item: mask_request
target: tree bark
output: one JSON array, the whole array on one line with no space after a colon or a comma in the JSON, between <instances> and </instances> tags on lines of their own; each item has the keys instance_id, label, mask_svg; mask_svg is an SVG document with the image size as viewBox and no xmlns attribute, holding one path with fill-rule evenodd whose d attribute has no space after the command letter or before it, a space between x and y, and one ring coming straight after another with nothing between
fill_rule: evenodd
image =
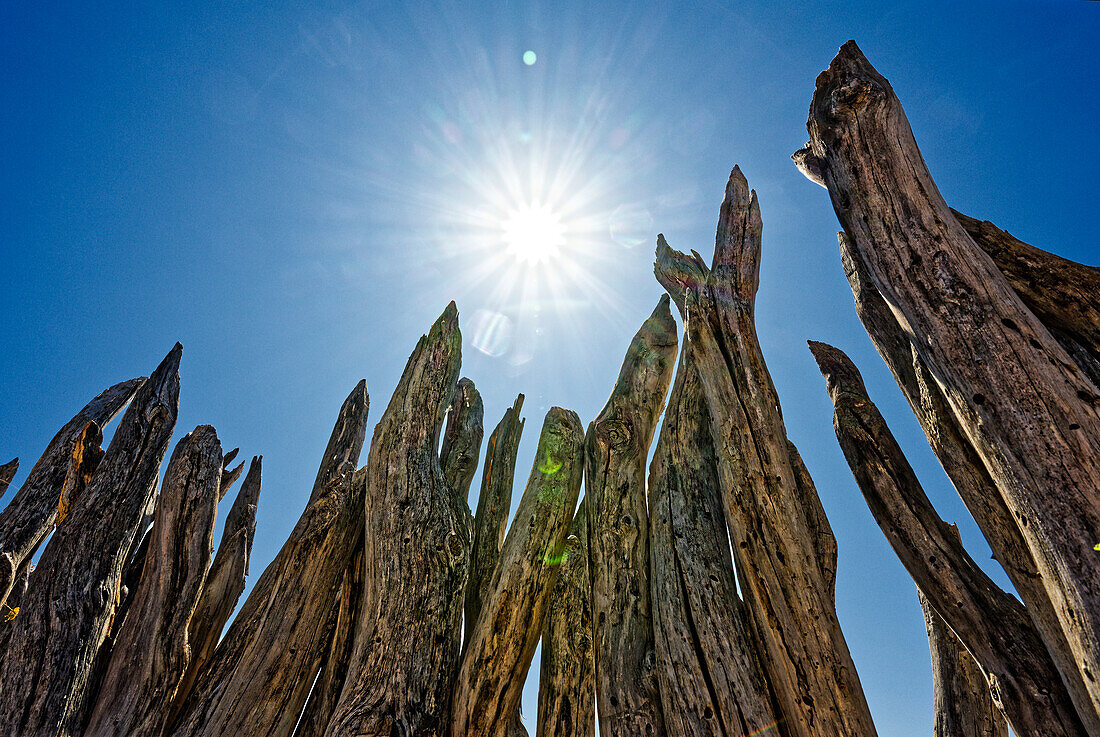
<instances>
[{"instance_id":1,"label":"tree bark","mask_svg":"<svg viewBox=\"0 0 1100 737\"><path fill-rule=\"evenodd\" d=\"M462 661L454 690L451 735L507 736L518 709L526 674L543 629L553 583L557 574L584 473L584 432L577 414L554 406L546 416L531 473L512 524L501 549L500 558Z\"/></svg>"},{"instance_id":2,"label":"tree bark","mask_svg":"<svg viewBox=\"0 0 1100 737\"><path fill-rule=\"evenodd\" d=\"M993 702L986 677L965 648L924 596L918 591L927 629L931 656L934 690L934 718L933 737L1010 737L1003 714Z\"/></svg>"},{"instance_id":3,"label":"tree bark","mask_svg":"<svg viewBox=\"0 0 1100 737\"><path fill-rule=\"evenodd\" d=\"M179 387L178 366L183 348L178 343L137 391L92 479L46 547L34 573L19 616L14 621L7 652L0 666L0 734L35 736L80 735L94 697L92 677L100 647L109 634L117 606L122 573L145 511L155 494L159 471L176 421ZM49 514L39 507L31 517L39 523L33 536L27 526L8 528L18 533L5 539L4 549L18 553L32 550L45 522L55 518L60 488L75 439L90 419L110 417L132 394L133 381L100 395L83 413L60 432L32 474L36 483L22 487L39 504L49 504Z\"/></svg>"},{"instance_id":4,"label":"tree bark","mask_svg":"<svg viewBox=\"0 0 1100 737\"><path fill-rule=\"evenodd\" d=\"M232 734L240 737L290 735L305 703L327 643L324 624L329 619L359 531L365 480L348 459L330 480L321 494L306 508L284 546L260 578L214 654L211 664L196 684L174 735L178 737L213 737Z\"/></svg>"},{"instance_id":5,"label":"tree bark","mask_svg":"<svg viewBox=\"0 0 1100 737\"><path fill-rule=\"evenodd\" d=\"M0 605L5 602L16 573L24 561L32 557L39 546L55 526L60 494L70 464L73 448L88 422L94 421L101 427L110 421L130 400L145 379L141 377L117 384L96 396L54 436L18 491L0 514Z\"/></svg>"},{"instance_id":6,"label":"tree bark","mask_svg":"<svg viewBox=\"0 0 1100 737\"><path fill-rule=\"evenodd\" d=\"M441 466L444 476L459 498L467 501L470 486L477 469L483 435L483 402L471 379L463 378L458 382L454 398L449 410L440 455Z\"/></svg>"},{"instance_id":7,"label":"tree bark","mask_svg":"<svg viewBox=\"0 0 1100 737\"><path fill-rule=\"evenodd\" d=\"M758 649L786 731L796 737L875 735L875 729L835 611L832 577L836 569L835 544L812 483L788 443L777 397L757 342L753 314L759 271L761 224L758 202L738 168L730 176L719 220L713 270L708 270L697 253L690 257L672 250L659 235L655 274L676 301L684 318L711 419L712 437L718 452L719 483L743 596L750 613Z\"/></svg>"},{"instance_id":8,"label":"tree bark","mask_svg":"<svg viewBox=\"0 0 1100 737\"><path fill-rule=\"evenodd\" d=\"M692 344L685 344L650 470L649 487L651 579L654 630L662 711L670 735L742 737L773 724L777 721L762 668L756 654L744 604L738 596L718 481L716 456L710 433L710 420L695 364Z\"/></svg>"},{"instance_id":9,"label":"tree bark","mask_svg":"<svg viewBox=\"0 0 1100 737\"><path fill-rule=\"evenodd\" d=\"M871 277L943 392L966 437L977 451L1013 515L1040 573L1049 603L1026 601L1081 711L1090 724L1100 715L1100 560L1093 549L1100 520L1100 426L1097 391L1038 318L1025 306L990 257L980 250L948 208L924 164L903 111L888 82L868 62L853 42L848 42L817 81L808 123L811 153L818 161L839 219L865 261ZM1064 633L1070 648L1069 659L1057 645ZM1077 683L1084 684L1087 694L1077 692Z\"/></svg>"},{"instance_id":10,"label":"tree bark","mask_svg":"<svg viewBox=\"0 0 1100 737\"><path fill-rule=\"evenodd\" d=\"M593 737L595 728L595 662L593 642L593 623L588 553L587 500L582 499L571 523L567 545L551 594L542 636L536 737Z\"/></svg>"},{"instance_id":11,"label":"tree bark","mask_svg":"<svg viewBox=\"0 0 1100 737\"><path fill-rule=\"evenodd\" d=\"M187 669L177 689L170 712L169 725L174 726L197 681L207 670L226 623L234 610L244 588L249 566L249 559L256 528L257 504L262 482L262 456L254 456L251 461L248 472L225 520L222 537L215 557L206 576L193 616L188 626L188 637L191 651Z\"/></svg>"},{"instance_id":12,"label":"tree bark","mask_svg":"<svg viewBox=\"0 0 1100 737\"><path fill-rule=\"evenodd\" d=\"M358 462L365 439L369 406L369 399L365 379L359 381L345 400L339 411L337 420L325 450L310 497L310 502L314 501L323 491L329 482L340 470L343 465L350 462L354 468L358 466Z\"/></svg>"},{"instance_id":13,"label":"tree bark","mask_svg":"<svg viewBox=\"0 0 1100 737\"><path fill-rule=\"evenodd\" d=\"M443 476L437 452L443 418L455 390L461 359L461 340L453 301L414 351L383 417L375 431L366 466L366 526L364 538L364 587L359 626L343 691L326 735L400 735L415 737L442 734L449 723L449 700L458 664L463 595L470 553L472 522L466 503L456 495Z\"/></svg>"},{"instance_id":14,"label":"tree bark","mask_svg":"<svg viewBox=\"0 0 1100 737\"><path fill-rule=\"evenodd\" d=\"M220 443L213 427L202 425L179 441L169 462L157 504L146 563L130 609L114 643L85 737L159 737L165 730L171 704L187 666L192 648L188 630L210 562L223 462Z\"/></svg>"},{"instance_id":15,"label":"tree bark","mask_svg":"<svg viewBox=\"0 0 1100 737\"><path fill-rule=\"evenodd\" d=\"M593 610L598 712L601 734L617 737L665 734L658 690L649 589L649 523L645 491L645 474L648 452L672 377L677 347L676 327L669 310L669 299L665 295L632 340L608 402L589 427L586 438L586 495L589 501L589 555Z\"/></svg>"},{"instance_id":16,"label":"tree bark","mask_svg":"<svg viewBox=\"0 0 1100 737\"><path fill-rule=\"evenodd\" d=\"M999 589L966 553L956 531L940 519L873 402L867 396L861 376L846 355L831 346L811 341L810 346L825 378L835 408L834 424L840 445L872 513L903 564L929 602L965 646L995 686L996 698L1015 733L1021 737L1082 736L1088 734L1078 717L1068 691L1024 607L1015 598Z\"/></svg>"},{"instance_id":17,"label":"tree bark","mask_svg":"<svg viewBox=\"0 0 1100 737\"><path fill-rule=\"evenodd\" d=\"M488 595L505 536L512 495L517 454L525 419L519 418L525 395L519 394L489 437L476 513L464 607L464 643L469 643L482 608L482 603Z\"/></svg>"}]
</instances>

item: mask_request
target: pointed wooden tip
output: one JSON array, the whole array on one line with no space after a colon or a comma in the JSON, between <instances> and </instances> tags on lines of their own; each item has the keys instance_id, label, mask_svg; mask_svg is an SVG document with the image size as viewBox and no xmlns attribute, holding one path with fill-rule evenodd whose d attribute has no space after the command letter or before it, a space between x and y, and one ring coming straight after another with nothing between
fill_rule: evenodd
<instances>
[{"instance_id":1,"label":"pointed wooden tip","mask_svg":"<svg viewBox=\"0 0 1100 737\"><path fill-rule=\"evenodd\" d=\"M867 392L860 373L849 357L841 350L825 343L809 340L808 345L826 382L828 394L835 404L841 395L847 393L863 399L867 399Z\"/></svg>"},{"instance_id":2,"label":"pointed wooden tip","mask_svg":"<svg viewBox=\"0 0 1100 737\"><path fill-rule=\"evenodd\" d=\"M731 172L726 185L724 200L732 205L742 206L747 205L750 195L750 190L746 178L740 169L736 164ZM725 206L722 211L726 211Z\"/></svg>"},{"instance_id":3,"label":"pointed wooden tip","mask_svg":"<svg viewBox=\"0 0 1100 737\"><path fill-rule=\"evenodd\" d=\"M670 310L670 296L666 293L661 296L657 305L643 326L640 334L644 333L646 342L655 346L677 346L677 340L676 325Z\"/></svg>"}]
</instances>

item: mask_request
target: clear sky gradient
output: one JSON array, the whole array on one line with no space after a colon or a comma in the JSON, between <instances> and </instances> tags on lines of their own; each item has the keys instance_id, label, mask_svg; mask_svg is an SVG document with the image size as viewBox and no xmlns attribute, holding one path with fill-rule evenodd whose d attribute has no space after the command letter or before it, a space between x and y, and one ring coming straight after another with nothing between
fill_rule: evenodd
<instances>
[{"instance_id":1,"label":"clear sky gradient","mask_svg":"<svg viewBox=\"0 0 1100 737\"><path fill-rule=\"evenodd\" d=\"M643 4L564 1L461 5L360 3L3 3L0 7L0 252L0 459L23 458L16 489L52 434L88 399L111 383L150 372L177 339L185 345L178 437L201 422L215 425L226 449L264 455L264 481L250 582L256 580L301 513L339 405L360 378L367 378L374 427L415 342L453 297L462 315L464 366L485 397L487 435L518 392L527 394L518 479L525 480L545 409L562 404L590 422L605 402L629 340L661 295L651 270L655 234L664 231L672 247L711 254L717 212L730 168L739 163L760 199L765 235L757 327L791 434L813 475L839 543L837 608L881 735L927 735L933 722L929 656L915 589L870 516L834 439L829 400L804 340L829 341L849 351L935 503L997 582L1006 583L854 314L835 239L837 223L826 193L800 176L787 157L806 140L805 120L816 76L850 37L896 88L935 179L950 204L1068 258L1098 263L1096 120L1100 120L1100 2L692 2L647 9ZM534 259L507 241L514 213L538 211L554 252ZM524 709L533 733L537 661L527 684Z\"/></svg>"}]
</instances>

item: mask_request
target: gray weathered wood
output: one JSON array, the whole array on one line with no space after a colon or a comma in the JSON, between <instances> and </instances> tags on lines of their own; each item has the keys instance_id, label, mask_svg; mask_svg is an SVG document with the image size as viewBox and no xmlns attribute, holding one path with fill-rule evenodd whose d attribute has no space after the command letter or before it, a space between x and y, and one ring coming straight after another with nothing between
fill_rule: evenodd
<instances>
[{"instance_id":1,"label":"gray weathered wood","mask_svg":"<svg viewBox=\"0 0 1100 737\"><path fill-rule=\"evenodd\" d=\"M586 500L582 499L571 523L567 545L551 594L542 635L536 737L593 737L595 728L595 663L591 593L587 546L588 536Z\"/></svg>"},{"instance_id":2,"label":"gray weathered wood","mask_svg":"<svg viewBox=\"0 0 1100 737\"><path fill-rule=\"evenodd\" d=\"M480 394L470 379L462 378L458 383L448 414L440 455L441 468L445 477L460 498L467 500L470 486L477 469L483 435L483 404Z\"/></svg>"},{"instance_id":3,"label":"gray weathered wood","mask_svg":"<svg viewBox=\"0 0 1100 737\"><path fill-rule=\"evenodd\" d=\"M539 440L534 463L513 522L507 534L481 612L464 653L454 689L451 734L474 734L486 737L506 737L516 715L526 674L539 640L584 473L584 431L576 413L553 406L547 414Z\"/></svg>"},{"instance_id":4,"label":"gray weathered wood","mask_svg":"<svg viewBox=\"0 0 1100 737\"><path fill-rule=\"evenodd\" d=\"M10 483L18 471L19 463L19 458L15 458L10 461L0 466L0 497L5 493Z\"/></svg>"},{"instance_id":5,"label":"gray weathered wood","mask_svg":"<svg viewBox=\"0 0 1100 737\"><path fill-rule=\"evenodd\" d=\"M90 483L74 501L71 511L47 544L33 575L20 614L14 621L7 652L0 664L0 734L34 737L80 735L94 695L93 672L99 650L110 631L118 601L122 573L146 508L154 497L161 463L168 446L176 418L179 389L178 367L183 348L177 343L151 376L139 387ZM49 515L39 510L38 521L55 518L62 477L67 469L73 441L90 419L80 418L60 433L42 461L44 465L32 492L53 509ZM115 388L93 402L88 413L107 418L132 394L133 382ZM63 458L53 458L54 451L63 456L66 465L54 468ZM5 549L28 550L26 544ZM18 538L27 543L31 535Z\"/></svg>"},{"instance_id":6,"label":"gray weathered wood","mask_svg":"<svg viewBox=\"0 0 1100 737\"><path fill-rule=\"evenodd\" d=\"M1100 418L1097 390L1039 319L1025 305L997 266L974 242L946 205L923 161L901 105L889 84L869 63L853 42L848 42L818 79L808 122L811 154L817 159L838 216L867 265L872 280L913 343L1011 511L1039 571L1049 603L1026 602L1081 712L1100 712L1100 559L1093 548L1100 520ZM1064 636L1069 646L1068 658L1056 644Z\"/></svg>"},{"instance_id":7,"label":"gray weathered wood","mask_svg":"<svg viewBox=\"0 0 1100 737\"><path fill-rule=\"evenodd\" d=\"M251 461L248 472L226 517L218 550L204 580L203 587L188 628L188 639L191 650L187 669L177 688L170 712L168 723L174 726L199 676L207 670L226 623L234 610L245 585L256 526L257 503L262 481L262 456L254 456Z\"/></svg>"},{"instance_id":8,"label":"gray weathered wood","mask_svg":"<svg viewBox=\"0 0 1100 737\"><path fill-rule=\"evenodd\" d=\"M669 734L684 736L742 737L769 726L777 720L747 620L748 614L738 595L717 474L717 465L706 404L695 365L691 343L682 348L680 362L650 468L649 491L652 610L662 711Z\"/></svg>"},{"instance_id":9,"label":"gray weathered wood","mask_svg":"<svg viewBox=\"0 0 1100 737\"><path fill-rule=\"evenodd\" d=\"M834 422L837 438L870 510L906 569L932 605L995 685L996 697L1014 732L1021 737L1083 736L1087 734L1055 666L1024 607L1015 598L998 588L967 554L955 530L938 516L877 408L868 397L859 372L844 353L824 343L809 342L826 382L835 409Z\"/></svg>"},{"instance_id":10,"label":"gray weathered wood","mask_svg":"<svg viewBox=\"0 0 1100 737\"><path fill-rule=\"evenodd\" d=\"M159 737L164 733L172 701L187 666L192 648L188 630L210 563L222 467L221 445L213 426L201 425L178 443L168 464L157 503L146 562L129 611L116 637L89 722L84 737Z\"/></svg>"},{"instance_id":11,"label":"gray weathered wood","mask_svg":"<svg viewBox=\"0 0 1100 737\"><path fill-rule=\"evenodd\" d=\"M468 579L464 605L464 644L469 642L493 577L505 535L514 483L514 477L518 448L525 420L520 417L524 396L520 394L492 432L487 445L475 518Z\"/></svg>"},{"instance_id":12,"label":"gray weathered wood","mask_svg":"<svg viewBox=\"0 0 1100 737\"><path fill-rule=\"evenodd\" d=\"M412 737L441 734L449 723L449 700L457 669L460 642L463 594L466 583L473 523L467 506L444 479L437 452L444 416L454 393L461 363L461 339L456 308L453 301L415 348L373 437L367 463L363 598L354 647L341 697L325 734L330 735L405 735Z\"/></svg>"},{"instance_id":13,"label":"gray weathered wood","mask_svg":"<svg viewBox=\"0 0 1100 737\"><path fill-rule=\"evenodd\" d=\"M54 528L62 486L69 467L73 448L88 422L94 421L101 427L110 421L130 400L144 380L144 377L123 382L109 388L95 397L55 435L14 496L0 514L0 605L4 602L16 572L25 560L33 556L38 547Z\"/></svg>"},{"instance_id":14,"label":"gray weathered wood","mask_svg":"<svg viewBox=\"0 0 1100 737\"><path fill-rule=\"evenodd\" d=\"M364 474L355 472L353 462L345 459L343 467L328 482L321 494L309 503L279 553L263 573L212 656L212 662L198 678L173 734L179 737L217 737L223 735L246 737L290 736L305 703L328 642L324 625L329 619L358 535L363 512Z\"/></svg>"},{"instance_id":15,"label":"gray weathered wood","mask_svg":"<svg viewBox=\"0 0 1100 737\"><path fill-rule=\"evenodd\" d=\"M349 462L356 468L364 444L369 406L369 399L365 379L359 381L347 397L339 410L338 417L322 458L311 494L310 501L314 500L324 489L330 479L337 474L344 463Z\"/></svg>"},{"instance_id":16,"label":"gray weathered wood","mask_svg":"<svg viewBox=\"0 0 1100 737\"><path fill-rule=\"evenodd\" d=\"M666 734L658 690L650 602L649 573L649 524L645 490L645 474L649 448L672 377L677 349L676 329L665 294L631 342L609 400L587 430L585 481L588 502L589 554L593 612L598 714L601 734L618 737Z\"/></svg>"},{"instance_id":17,"label":"gray weathered wood","mask_svg":"<svg viewBox=\"0 0 1100 737\"><path fill-rule=\"evenodd\" d=\"M713 441L718 452L719 483L743 597L749 611L758 651L787 733L799 737L868 737L876 732L835 611L831 577L835 567L835 542L824 544L832 536L808 474L803 473L787 439L777 397L757 342L753 311L758 279L762 227L757 199L736 167L730 177L720 214L713 270L708 270L700 257L677 253L659 236L655 274L675 299L687 326L687 344L692 345L711 420Z\"/></svg>"},{"instance_id":18,"label":"gray weathered wood","mask_svg":"<svg viewBox=\"0 0 1100 737\"><path fill-rule=\"evenodd\" d=\"M88 422L73 446L70 462L60 493L57 512L57 524L62 523L76 500L87 486L104 455L101 445L103 437L101 427L93 420Z\"/></svg>"},{"instance_id":19,"label":"gray weathered wood","mask_svg":"<svg viewBox=\"0 0 1100 737\"><path fill-rule=\"evenodd\" d=\"M991 699L989 682L969 653L924 596L918 591L929 639L934 689L934 718L933 737L1009 737L1007 724L1002 713Z\"/></svg>"}]
</instances>

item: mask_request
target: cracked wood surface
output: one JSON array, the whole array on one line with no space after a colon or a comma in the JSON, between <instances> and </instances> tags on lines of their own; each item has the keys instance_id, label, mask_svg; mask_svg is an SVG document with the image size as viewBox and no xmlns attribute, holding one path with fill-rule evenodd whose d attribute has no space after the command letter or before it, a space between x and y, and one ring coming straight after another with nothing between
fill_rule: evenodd
<instances>
[{"instance_id":1,"label":"cracked wood surface","mask_svg":"<svg viewBox=\"0 0 1100 737\"><path fill-rule=\"evenodd\" d=\"M467 501L470 486L477 469L483 435L483 404L480 394L470 379L462 378L458 382L449 412L440 453L440 463L444 476L459 498Z\"/></svg>"},{"instance_id":2,"label":"cracked wood surface","mask_svg":"<svg viewBox=\"0 0 1100 737\"><path fill-rule=\"evenodd\" d=\"M532 469L512 523L500 551L499 559L469 643L464 651L454 691L450 733L498 737L505 737L512 730L528 668L539 640L584 473L584 432L576 413L554 406L547 414L539 440Z\"/></svg>"},{"instance_id":3,"label":"cracked wood surface","mask_svg":"<svg viewBox=\"0 0 1100 737\"><path fill-rule=\"evenodd\" d=\"M853 42L848 42L818 79L808 118L809 148L821 171L840 222L864 260L872 280L941 389L965 436L977 451L1012 514L1039 573L1049 603L1026 601L1081 712L1092 725L1100 714L1100 558L1094 549L1100 516L1100 416L1098 390L1014 290L990 257L976 245L945 203L923 161L901 105L888 82L873 68ZM1070 650L1064 653L1057 644L1064 638Z\"/></svg>"},{"instance_id":4,"label":"cracked wood surface","mask_svg":"<svg viewBox=\"0 0 1100 737\"><path fill-rule=\"evenodd\" d=\"M673 297L683 316L711 419L712 439L718 451L718 477L742 593L750 615L757 646L785 731L798 737L869 737L877 733L836 614L832 578L836 569L836 545L812 484L787 439L777 397L757 342L753 310L758 281L762 226L757 199L736 167L727 185L717 230L713 271L708 269L697 253L690 256L672 250L659 235L655 275Z\"/></svg>"},{"instance_id":5,"label":"cracked wood surface","mask_svg":"<svg viewBox=\"0 0 1100 737\"><path fill-rule=\"evenodd\" d=\"M585 441L585 483L588 502L588 544L593 610L598 715L601 733L610 737L662 735L666 732L660 708L651 616L649 576L649 523L645 490L645 475L648 452L672 377L677 348L676 327L665 295L631 341L608 402L588 428Z\"/></svg>"},{"instance_id":6,"label":"cracked wood surface","mask_svg":"<svg viewBox=\"0 0 1100 737\"><path fill-rule=\"evenodd\" d=\"M179 390L178 368L183 346L177 343L146 382L141 383L90 483L74 501L70 512L48 543L30 580L20 614L13 622L7 651L0 665L0 681L5 685L0 698L0 734L34 737L81 735L94 694L95 667L100 648L109 634L118 604L123 570L147 508L155 496L160 466L168 447L176 419ZM63 476L67 471L72 441L88 422L78 416L58 435L45 456L41 484L32 490L52 511L51 515L39 514L39 520L55 516ZM107 418L132 394L134 382L116 386L92 402L94 414ZM52 455L63 452L65 466L54 466L63 460ZM53 492L44 497L54 479Z\"/></svg>"},{"instance_id":7,"label":"cracked wood surface","mask_svg":"<svg viewBox=\"0 0 1100 737\"><path fill-rule=\"evenodd\" d=\"M898 556L932 607L940 615L995 685L996 698L1014 732L1022 737L1082 737L1087 734L1048 652L1023 605L996 586L964 550L956 530L939 517L874 403L869 399L858 370L843 352L826 344L810 341L811 349L825 379L834 407L834 425L841 447L870 510Z\"/></svg>"}]
</instances>

